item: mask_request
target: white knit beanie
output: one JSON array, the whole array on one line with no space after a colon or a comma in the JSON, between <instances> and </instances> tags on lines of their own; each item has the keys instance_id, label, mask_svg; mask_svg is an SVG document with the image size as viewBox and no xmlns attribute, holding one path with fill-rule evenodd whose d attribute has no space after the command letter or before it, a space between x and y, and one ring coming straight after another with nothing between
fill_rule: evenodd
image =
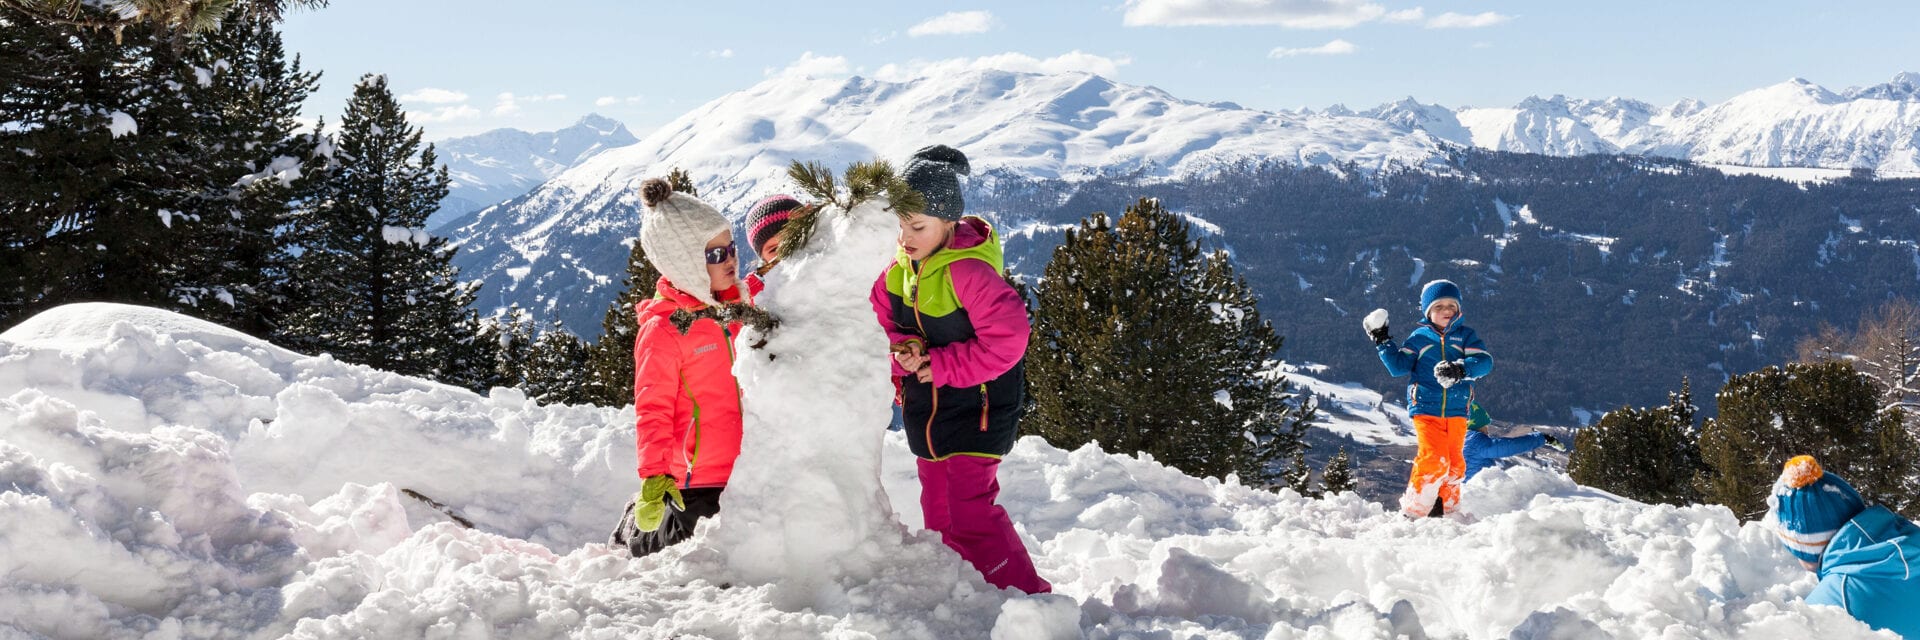
<instances>
[{"instance_id":1,"label":"white knit beanie","mask_svg":"<svg viewBox=\"0 0 1920 640\"><path fill-rule=\"evenodd\" d=\"M641 222L640 241L646 257L674 287L710 305L719 304L713 298L704 255L706 242L723 232L731 233L731 224L713 207L690 195L673 191L665 180L654 178L645 181L641 188L642 201L645 206Z\"/></svg>"}]
</instances>

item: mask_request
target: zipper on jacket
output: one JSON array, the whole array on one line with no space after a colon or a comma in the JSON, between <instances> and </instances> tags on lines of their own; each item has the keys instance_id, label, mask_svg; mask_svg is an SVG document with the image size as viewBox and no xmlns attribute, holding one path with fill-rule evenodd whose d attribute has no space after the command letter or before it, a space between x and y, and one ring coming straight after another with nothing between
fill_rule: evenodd
<instances>
[{"instance_id":1,"label":"zipper on jacket","mask_svg":"<svg viewBox=\"0 0 1920 640\"><path fill-rule=\"evenodd\" d=\"M687 387L683 376L681 381L683 392L692 404L693 422L692 420L693 440L691 450L687 452L686 458L687 468L686 477L683 481L683 488L690 489L694 473L695 463L697 459L701 436L700 415L701 411L698 401Z\"/></svg>"},{"instance_id":2,"label":"zipper on jacket","mask_svg":"<svg viewBox=\"0 0 1920 640\"><path fill-rule=\"evenodd\" d=\"M914 280L911 286L912 307L916 324L922 338L928 338L921 315L919 295L922 276L920 261L912 261ZM930 387L932 400L932 409L924 429L929 459L939 459L934 449L931 428L938 411L938 386L933 384L929 378L928 383ZM930 360L930 351L927 356Z\"/></svg>"},{"instance_id":3,"label":"zipper on jacket","mask_svg":"<svg viewBox=\"0 0 1920 640\"><path fill-rule=\"evenodd\" d=\"M682 389L692 405L693 411L693 447L686 457L687 465L686 477L683 482L683 487L690 490L699 450L702 430L700 418L701 411L697 398L686 386L683 373L682 384ZM734 353L732 347L730 333L726 325L716 322L720 326L728 352L730 365L734 359ZM736 393L736 401L740 401L741 393L737 379L735 379Z\"/></svg>"},{"instance_id":4,"label":"zipper on jacket","mask_svg":"<svg viewBox=\"0 0 1920 640\"><path fill-rule=\"evenodd\" d=\"M1441 330L1440 334L1439 347L1441 351L1441 359L1443 363L1449 361L1447 347L1447 332L1451 326L1451 321L1448 327ZM1447 416L1448 401L1450 397L1450 388L1443 385L1442 392L1442 409L1439 416L1444 420Z\"/></svg>"},{"instance_id":5,"label":"zipper on jacket","mask_svg":"<svg viewBox=\"0 0 1920 640\"><path fill-rule=\"evenodd\" d=\"M979 430L984 433L988 431L989 423L989 394L987 385L983 383L980 387L982 395L981 413Z\"/></svg>"}]
</instances>

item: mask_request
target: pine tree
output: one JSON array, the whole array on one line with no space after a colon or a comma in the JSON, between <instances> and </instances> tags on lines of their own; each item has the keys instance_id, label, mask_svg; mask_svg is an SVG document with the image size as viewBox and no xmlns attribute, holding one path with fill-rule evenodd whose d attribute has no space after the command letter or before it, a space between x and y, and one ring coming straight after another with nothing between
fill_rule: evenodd
<instances>
[{"instance_id":1,"label":"pine tree","mask_svg":"<svg viewBox=\"0 0 1920 640\"><path fill-rule=\"evenodd\" d=\"M170 169L190 170L192 157L170 147L169 140L181 131L182 101L170 82L180 66L172 60L159 60L152 28L134 27L124 37L42 21L11 4L0 6L0 104L0 176L0 280L0 326L8 326L38 310L75 300L98 300L162 306L170 300L164 270L171 265L172 236L161 217L177 203L180 182ZM76 7L78 13L104 13L97 8Z\"/></svg>"},{"instance_id":2,"label":"pine tree","mask_svg":"<svg viewBox=\"0 0 1920 640\"><path fill-rule=\"evenodd\" d=\"M637 334L636 303L653 297L660 274L647 259L636 236L631 246L627 272L622 285L622 292L609 307L603 320L601 337L589 348L589 361L583 396L586 402L601 406L624 406L632 402L634 371L634 343ZM673 168L665 179L675 191L698 196L689 174L681 169Z\"/></svg>"},{"instance_id":3,"label":"pine tree","mask_svg":"<svg viewBox=\"0 0 1920 640\"><path fill-rule=\"evenodd\" d=\"M526 369L529 364L535 339L533 325L526 312L517 305L512 305L501 318L482 319L478 342L492 345L492 365L484 377L484 382L481 388L504 387L524 389L526 381Z\"/></svg>"},{"instance_id":4,"label":"pine tree","mask_svg":"<svg viewBox=\"0 0 1920 640\"><path fill-rule=\"evenodd\" d=\"M385 76L369 74L357 85L341 123L334 168L315 207L298 215L290 231L302 252L293 265L304 307L290 314L287 334L304 346L332 353L342 359L400 373L452 380L472 378L471 344L480 333L471 305L477 284L460 283L450 263L455 250L443 239L429 236L423 226L449 188L446 170L438 165L432 146L421 143L419 130L411 126L387 87Z\"/></svg>"},{"instance_id":5,"label":"pine tree","mask_svg":"<svg viewBox=\"0 0 1920 640\"><path fill-rule=\"evenodd\" d=\"M1034 331L1025 365L1034 404L1024 424L1056 446L1071 449L1096 440L1109 451L1150 453L1155 459L1195 475L1223 477L1230 474L1266 487L1281 481L1286 462L1302 444L1301 435L1313 416L1313 401L1290 394L1285 379L1273 372L1271 358L1282 341L1259 315L1253 294L1222 251L1205 256L1189 236L1188 223L1150 199L1141 199L1112 226L1104 214L1096 214L1071 231L1034 286Z\"/></svg>"},{"instance_id":6,"label":"pine tree","mask_svg":"<svg viewBox=\"0 0 1920 640\"><path fill-rule=\"evenodd\" d=\"M0 133L0 244L0 327L34 311L73 300L119 301L183 311L266 336L278 312L285 254L274 236L319 163L313 158L314 136L297 134L293 117L317 78L288 63L271 20L260 13L237 12L220 29L199 34L138 20L112 33L30 18L18 5L0 5L0 18L9 26L0 37L0 121L20 124ZM72 15L89 17L99 9L75 6Z\"/></svg>"},{"instance_id":7,"label":"pine tree","mask_svg":"<svg viewBox=\"0 0 1920 640\"><path fill-rule=\"evenodd\" d=\"M579 382L580 372L586 369L589 355L587 345L562 327L556 327L540 335L531 348L526 365L524 390L528 396L543 404L561 403L580 404L584 401L584 388Z\"/></svg>"},{"instance_id":8,"label":"pine tree","mask_svg":"<svg viewBox=\"0 0 1920 640\"><path fill-rule=\"evenodd\" d=\"M1344 446L1338 450L1336 455L1327 462L1322 471L1322 489L1323 495L1336 495L1341 493L1354 491L1357 485L1353 476L1353 468L1350 456Z\"/></svg>"},{"instance_id":9,"label":"pine tree","mask_svg":"<svg viewBox=\"0 0 1920 640\"><path fill-rule=\"evenodd\" d=\"M1302 496L1309 498L1317 498L1321 495L1313 489L1313 471L1307 462L1305 455L1306 447L1303 446L1295 449L1289 468L1283 475L1283 484Z\"/></svg>"},{"instance_id":10,"label":"pine tree","mask_svg":"<svg viewBox=\"0 0 1920 640\"><path fill-rule=\"evenodd\" d=\"M213 33L189 57L190 76L179 79L188 96L195 134L184 138L198 147L200 178L169 222L181 236L178 269L171 277L172 295L187 312L266 338L277 334L280 316L291 304L291 256L279 233L291 221L294 207L310 199L325 178L327 158L316 152L320 135L297 133L300 106L317 85L319 74L301 71L298 61L288 62L280 36L265 17L234 18Z\"/></svg>"},{"instance_id":11,"label":"pine tree","mask_svg":"<svg viewBox=\"0 0 1920 640\"><path fill-rule=\"evenodd\" d=\"M1696 503L1699 499L1694 482L1703 464L1693 421L1695 410L1691 400L1690 381L1683 378L1681 391L1669 394L1669 403L1661 407L1637 409L1626 407L1606 413L1594 426L1580 431L1569 464L1569 474L1576 482L1645 502L1684 505Z\"/></svg>"}]
</instances>

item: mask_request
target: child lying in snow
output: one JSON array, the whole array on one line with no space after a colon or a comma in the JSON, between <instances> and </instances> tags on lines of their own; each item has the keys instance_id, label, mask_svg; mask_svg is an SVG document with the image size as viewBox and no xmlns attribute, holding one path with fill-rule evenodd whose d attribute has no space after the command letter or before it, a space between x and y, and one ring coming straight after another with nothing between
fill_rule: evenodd
<instances>
[{"instance_id":1,"label":"child lying in snow","mask_svg":"<svg viewBox=\"0 0 1920 640\"><path fill-rule=\"evenodd\" d=\"M1465 470L1463 481L1470 480L1481 471L1497 463L1498 459L1523 454L1545 445L1565 454L1569 450L1566 445L1549 434L1535 432L1513 437L1500 437L1489 435L1485 430L1491 421L1488 413L1477 402L1471 405L1463 451Z\"/></svg>"},{"instance_id":2,"label":"child lying in snow","mask_svg":"<svg viewBox=\"0 0 1920 640\"><path fill-rule=\"evenodd\" d=\"M1859 494L1840 476L1823 470L1813 457L1804 455L1788 460L1767 501L1769 509L1765 520L1793 555L1820 580L1807 599L1808 603L1838 606L1876 630L1890 630L1907 638L1920 638L1920 570L1920 528L1879 505L1868 507Z\"/></svg>"}]
</instances>

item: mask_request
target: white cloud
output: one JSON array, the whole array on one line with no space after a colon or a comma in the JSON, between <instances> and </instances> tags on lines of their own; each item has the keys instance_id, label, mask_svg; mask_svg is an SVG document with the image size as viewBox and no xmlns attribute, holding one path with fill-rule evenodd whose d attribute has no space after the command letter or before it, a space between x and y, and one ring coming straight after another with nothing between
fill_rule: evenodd
<instances>
[{"instance_id":1,"label":"white cloud","mask_svg":"<svg viewBox=\"0 0 1920 640\"><path fill-rule=\"evenodd\" d=\"M630 96L625 98L610 96L603 96L596 99L594 103L596 107L607 107L619 105L632 106L642 104L644 100L642 96Z\"/></svg>"},{"instance_id":2,"label":"white cloud","mask_svg":"<svg viewBox=\"0 0 1920 640\"><path fill-rule=\"evenodd\" d=\"M1512 20L1513 16L1503 15L1491 11L1472 15L1449 12L1438 15L1427 21L1426 28L1433 29L1458 28L1479 28L1497 25Z\"/></svg>"},{"instance_id":3,"label":"white cloud","mask_svg":"<svg viewBox=\"0 0 1920 640\"><path fill-rule=\"evenodd\" d=\"M844 56L816 56L812 51L806 51L795 61L783 69L765 69L764 74L768 76L797 77L812 77L816 78L842 76L850 74L852 69Z\"/></svg>"},{"instance_id":4,"label":"white cloud","mask_svg":"<svg viewBox=\"0 0 1920 640\"><path fill-rule=\"evenodd\" d=\"M983 69L1033 73L1085 72L1110 77L1117 75L1119 68L1132 62L1129 57L1112 58L1075 50L1052 58L1040 59L1029 55L1011 52L976 58L958 58L936 61L914 61L903 64L887 64L873 73L876 79L898 82L917 78L951 74Z\"/></svg>"},{"instance_id":5,"label":"white cloud","mask_svg":"<svg viewBox=\"0 0 1920 640\"><path fill-rule=\"evenodd\" d=\"M919 37L931 35L955 35L985 33L994 27L995 22L991 13L983 10L951 12L925 20L908 29L907 34L912 37Z\"/></svg>"},{"instance_id":6,"label":"white cloud","mask_svg":"<svg viewBox=\"0 0 1920 640\"><path fill-rule=\"evenodd\" d=\"M1342 55L1354 53L1358 49L1355 45L1342 39L1335 39L1321 46L1304 48L1275 48L1269 52L1268 57L1273 58L1282 58L1303 55Z\"/></svg>"},{"instance_id":7,"label":"white cloud","mask_svg":"<svg viewBox=\"0 0 1920 640\"><path fill-rule=\"evenodd\" d=\"M734 55L734 51L730 48L725 48L723 49L707 51L705 55L710 58L731 59Z\"/></svg>"},{"instance_id":8,"label":"white cloud","mask_svg":"<svg viewBox=\"0 0 1920 640\"><path fill-rule=\"evenodd\" d=\"M1333 29L1350 27L1382 18L1388 14L1385 8L1364 0L1127 0L1123 23L1127 26L1199 26L1272 25L1303 29Z\"/></svg>"},{"instance_id":9,"label":"white cloud","mask_svg":"<svg viewBox=\"0 0 1920 640\"><path fill-rule=\"evenodd\" d=\"M399 97L401 102L429 104L452 104L466 102L470 96L461 92L435 88L423 88Z\"/></svg>"},{"instance_id":10,"label":"white cloud","mask_svg":"<svg viewBox=\"0 0 1920 640\"><path fill-rule=\"evenodd\" d=\"M468 105L463 104L455 106L442 107L428 111L409 111L409 118L412 122L419 123L448 122L459 120L475 119L481 116L480 110Z\"/></svg>"},{"instance_id":11,"label":"white cloud","mask_svg":"<svg viewBox=\"0 0 1920 640\"><path fill-rule=\"evenodd\" d=\"M1385 22L1396 23L1404 23L1419 22L1425 19L1425 13L1423 8L1419 7L1415 8L1387 13L1380 19Z\"/></svg>"},{"instance_id":12,"label":"white cloud","mask_svg":"<svg viewBox=\"0 0 1920 640\"><path fill-rule=\"evenodd\" d=\"M504 92L497 95L496 104L491 111L491 115L498 116L504 116L516 114L520 111L520 108L514 94L510 92Z\"/></svg>"}]
</instances>

